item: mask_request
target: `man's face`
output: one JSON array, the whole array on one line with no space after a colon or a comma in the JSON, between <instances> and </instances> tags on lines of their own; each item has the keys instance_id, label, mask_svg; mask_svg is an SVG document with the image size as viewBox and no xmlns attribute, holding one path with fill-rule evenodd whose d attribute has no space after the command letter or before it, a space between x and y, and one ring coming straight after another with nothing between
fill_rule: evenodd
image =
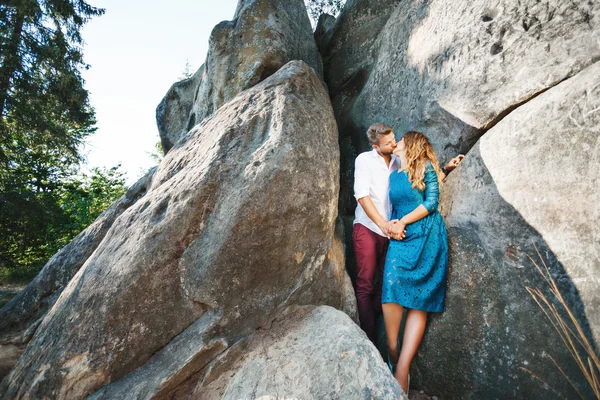
<instances>
[{"instance_id":1,"label":"man's face","mask_svg":"<svg viewBox=\"0 0 600 400\"><path fill-rule=\"evenodd\" d=\"M388 134L380 137L379 141L379 145L373 145L373 148L378 151L379 154L384 155L391 155L396 146L395 136L393 132L391 132Z\"/></svg>"},{"instance_id":2,"label":"man's face","mask_svg":"<svg viewBox=\"0 0 600 400\"><path fill-rule=\"evenodd\" d=\"M399 157L401 153L405 152L406 150L406 146L405 142L404 137L398 142L397 142L396 146L393 152L393 154Z\"/></svg>"}]
</instances>

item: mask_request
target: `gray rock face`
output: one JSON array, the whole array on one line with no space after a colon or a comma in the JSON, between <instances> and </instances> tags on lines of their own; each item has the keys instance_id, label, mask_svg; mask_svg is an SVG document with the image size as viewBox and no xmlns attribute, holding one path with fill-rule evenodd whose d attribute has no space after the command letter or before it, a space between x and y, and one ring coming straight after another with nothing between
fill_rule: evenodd
<instances>
[{"instance_id":1,"label":"gray rock face","mask_svg":"<svg viewBox=\"0 0 600 400\"><path fill-rule=\"evenodd\" d=\"M597 40L600 29L599 7L586 1L541 3L531 0L517 4L507 0L490 5L487 1L451 3L439 1L428 3L404 3L395 11L381 37L380 55L393 54L390 58L379 57L368 82L354 107L370 107L363 115L376 119L381 115L398 115L390 123L402 131L414 127L428 131L442 157L466 151L478 136L478 130L488 128L506 111L579 71L600 56L600 47ZM389 86L388 76L394 76L400 84L400 90L385 91ZM373 107L386 97L386 106Z\"/></svg>"},{"instance_id":2,"label":"gray rock face","mask_svg":"<svg viewBox=\"0 0 600 400\"><path fill-rule=\"evenodd\" d=\"M445 312L432 318L425 340L421 347L413 373L415 385L429 393L438 393L447 398L551 398L560 397L520 368L529 369L567 399L578 396L546 355L551 355L590 399L593 395L583 384L583 377L552 326L526 290L526 286L541 289L551 299L548 286L536 270L528 256L541 265L535 246L549 267L570 307L576 314L590 340L600 343L600 230L600 173L597 166L600 155L600 63L597 63L515 110L482 137L457 170L450 175L443 190L442 207L451 240L451 269Z\"/></svg>"},{"instance_id":3,"label":"gray rock face","mask_svg":"<svg viewBox=\"0 0 600 400\"><path fill-rule=\"evenodd\" d=\"M321 53L327 45L328 41L326 37L327 32L331 30L335 24L336 18L329 14L324 13L320 15L320 16L315 29L314 36L315 41L318 49Z\"/></svg>"},{"instance_id":4,"label":"gray rock face","mask_svg":"<svg viewBox=\"0 0 600 400\"><path fill-rule=\"evenodd\" d=\"M232 21L224 21L214 28L209 41L209 49L205 63L192 78L177 83L173 85L157 108L156 116L163 149L166 153L183 135L242 91L252 87L274 73L287 62L293 60L303 60L321 75L322 63L314 41L309 18L303 0L239 0L236 12Z\"/></svg>"},{"instance_id":5,"label":"gray rock face","mask_svg":"<svg viewBox=\"0 0 600 400\"><path fill-rule=\"evenodd\" d=\"M276 74L250 90L245 91L196 128L172 149L158 167L146 196L124 212L114 223L102 243L70 282L37 331L27 349L3 385L4 398L82 398L108 384L136 373L145 376L144 387L135 388L140 398L173 391L182 382L208 364L221 351L261 327L268 327L281 311L292 304L316 301L356 314L355 306L346 302L352 289L341 265L330 273L332 248L339 185L337 131L328 95L315 72L305 62L290 62ZM327 280L328 294L317 293L319 279ZM156 366L153 355L170 361Z\"/></svg>"},{"instance_id":6,"label":"gray rock face","mask_svg":"<svg viewBox=\"0 0 600 400\"><path fill-rule=\"evenodd\" d=\"M19 346L12 344L4 344L0 346L0 380L2 380L10 371L18 359L22 354L24 350L24 346Z\"/></svg>"},{"instance_id":7,"label":"gray rock face","mask_svg":"<svg viewBox=\"0 0 600 400\"><path fill-rule=\"evenodd\" d=\"M43 317L54 304L68 283L85 262L97 248L116 219L120 215L144 196L150 184L154 169L152 169L128 190L126 194L116 201L87 228L83 231L71 242L50 259L32 282L0 310L0 346L9 344L21 346L28 342Z\"/></svg>"},{"instance_id":8,"label":"gray rock face","mask_svg":"<svg viewBox=\"0 0 600 400\"><path fill-rule=\"evenodd\" d=\"M345 314L330 307L303 307L290 310L283 316L275 321L268 330L262 330L236 343L212 362L202 374L192 379L175 393L177 399L289 399L407 399L377 351L361 329Z\"/></svg>"},{"instance_id":9,"label":"gray rock face","mask_svg":"<svg viewBox=\"0 0 600 400\"><path fill-rule=\"evenodd\" d=\"M468 150L482 133L514 107L582 70L600 57L600 3L583 0L570 2L552 1L542 3L534 0L516 2L509 0L492 3L487 1L457 2L435 1L381 2L386 11L396 3L389 18L382 13L367 14L368 21L350 20L345 29L348 33L338 35L337 40L342 46L331 46L329 56L336 67L341 67L341 71L328 72L327 79L332 91L334 107L338 121L346 120L342 135L352 137L354 146L361 151L368 147L364 133L371 123L381 121L394 126L398 135L410 129L423 130L428 134L442 159ZM333 30L344 31L344 20L340 18ZM362 29L375 23L378 28L387 17L384 29ZM371 3L359 1L352 5L357 9ZM335 62L339 58L345 58L344 62ZM365 34L365 38L358 35L357 31Z\"/></svg>"},{"instance_id":10,"label":"gray rock face","mask_svg":"<svg viewBox=\"0 0 600 400\"><path fill-rule=\"evenodd\" d=\"M342 173L339 209L340 215L352 215L356 206L352 190L353 182L354 158L368 147L362 139L366 131L356 127L350 113L357 96L364 86L378 54L378 44L377 39L394 9L399 4L399 0L348 0L333 27L322 33L319 48L323 56L325 76L340 133L341 159L340 164ZM352 247L348 246L350 252L345 255L353 260Z\"/></svg>"},{"instance_id":11,"label":"gray rock face","mask_svg":"<svg viewBox=\"0 0 600 400\"><path fill-rule=\"evenodd\" d=\"M413 387L448 398L550 398L558 396L520 368L529 369L566 397L575 394L546 356L550 353L572 375L584 394L581 375L555 332L523 286L547 287L527 257L537 255L532 243L537 245L587 333L599 341L599 209L597 164L598 158L598 61L600 57L600 3L580 0L571 2L499 1L446 2L442 1L379 2L350 0L333 28L324 35L328 44L324 47L325 71L340 132L342 178L339 210L349 227L355 205L352 195L354 157L369 148L364 132L374 121L392 124L399 135L412 128L423 131L431 138L441 160L471 149L461 168L450 175L443 200L452 249L446 312L432 318L412 371Z\"/></svg>"},{"instance_id":12,"label":"gray rock face","mask_svg":"<svg viewBox=\"0 0 600 400\"><path fill-rule=\"evenodd\" d=\"M394 9L399 4L401 0L348 0L345 4L333 27L323 34L322 45L320 49L326 61L325 66L325 74L333 101L340 101L349 95L356 96L362 87L376 59L378 47L377 39ZM338 107L333 106L336 113ZM338 98L341 94L342 98Z\"/></svg>"}]
</instances>

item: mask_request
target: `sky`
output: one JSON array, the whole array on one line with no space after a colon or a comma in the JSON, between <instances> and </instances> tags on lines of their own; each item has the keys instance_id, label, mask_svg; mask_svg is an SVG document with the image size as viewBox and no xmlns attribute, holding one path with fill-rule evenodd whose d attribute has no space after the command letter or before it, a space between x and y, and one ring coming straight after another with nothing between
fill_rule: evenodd
<instances>
[{"instance_id":1,"label":"sky","mask_svg":"<svg viewBox=\"0 0 600 400\"><path fill-rule=\"evenodd\" d=\"M204 61L208 48L208 39L213 27L221 21L232 19L238 0L172 0L168 2L155 0L88 0L89 4L106 9L105 15L89 20L81 33L86 44L84 48L84 61L92 67L83 73L86 88L90 93L91 105L96 109L97 131L87 141L83 149L87 161L84 171L93 167L112 167L120 163L127 174L127 183L132 184L156 163L148 154L155 151L155 145L159 140L155 117L155 109L172 84L180 79L188 61L192 72L196 71Z\"/></svg>"}]
</instances>

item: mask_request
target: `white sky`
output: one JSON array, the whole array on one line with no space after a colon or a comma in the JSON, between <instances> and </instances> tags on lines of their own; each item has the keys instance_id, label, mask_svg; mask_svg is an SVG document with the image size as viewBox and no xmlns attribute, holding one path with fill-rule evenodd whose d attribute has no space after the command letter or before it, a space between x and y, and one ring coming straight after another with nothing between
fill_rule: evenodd
<instances>
[{"instance_id":1,"label":"white sky","mask_svg":"<svg viewBox=\"0 0 600 400\"><path fill-rule=\"evenodd\" d=\"M155 120L155 109L171 85L181 77L188 59L193 73L204 61L208 48L208 40L212 28L221 21L232 19L238 0L172 0L168 2L155 0L87 0L91 5L107 9L105 15L93 19L83 28L83 37L86 43L84 50L84 61L92 67L83 73L91 98L91 103L96 111L98 131L89 138L84 149L88 167L112 167L121 162L123 171L127 172L128 183L132 184L149 168L155 164L149 155L159 138Z\"/></svg>"}]
</instances>

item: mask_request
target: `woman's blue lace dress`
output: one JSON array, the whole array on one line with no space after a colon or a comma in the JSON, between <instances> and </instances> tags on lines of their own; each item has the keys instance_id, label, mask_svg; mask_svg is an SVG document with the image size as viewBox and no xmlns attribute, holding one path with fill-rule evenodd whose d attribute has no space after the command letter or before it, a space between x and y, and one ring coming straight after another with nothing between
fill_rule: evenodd
<instances>
[{"instance_id":1,"label":"woman's blue lace dress","mask_svg":"<svg viewBox=\"0 0 600 400\"><path fill-rule=\"evenodd\" d=\"M399 241L391 238L385 263L382 296L382 303L395 303L411 309L415 309L431 312L443 312L448 265L448 251L447 232L442 218L438 211L439 188L437 176L432 166L427 165L424 181L426 185L424 192L413 188L405 171L394 172L390 176L390 190L389 197L393 207L391 219L400 219L422 203L430 213L426 217L407 226L405 239Z\"/></svg>"}]
</instances>

